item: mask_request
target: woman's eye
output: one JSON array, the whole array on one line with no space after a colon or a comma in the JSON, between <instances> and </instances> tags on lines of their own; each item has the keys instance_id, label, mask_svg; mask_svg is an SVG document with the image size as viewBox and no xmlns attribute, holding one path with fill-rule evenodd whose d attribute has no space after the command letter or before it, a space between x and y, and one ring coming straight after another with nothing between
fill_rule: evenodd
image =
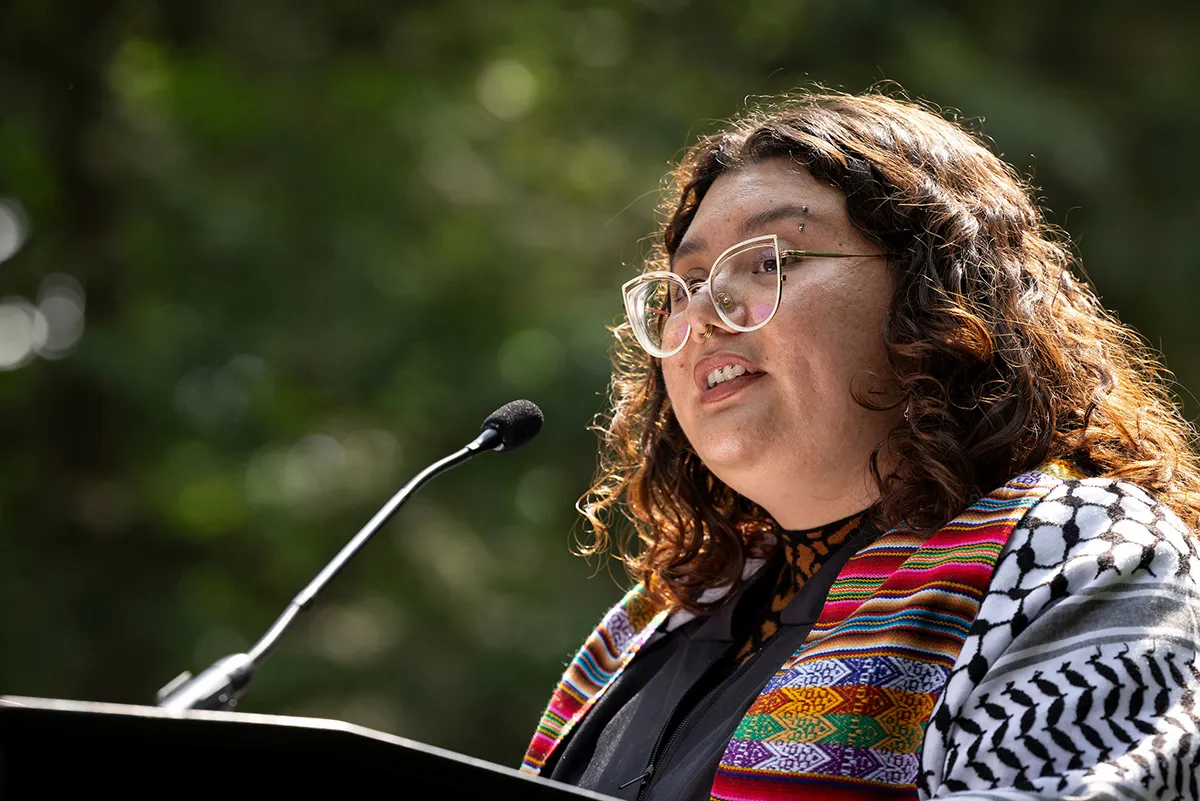
<instances>
[{"instance_id":1,"label":"woman's eye","mask_svg":"<svg viewBox=\"0 0 1200 801\"><path fill-rule=\"evenodd\" d=\"M776 255L772 250L768 252L760 255L756 260L757 263L756 272L762 274L769 274L777 272L780 266L779 262Z\"/></svg>"}]
</instances>

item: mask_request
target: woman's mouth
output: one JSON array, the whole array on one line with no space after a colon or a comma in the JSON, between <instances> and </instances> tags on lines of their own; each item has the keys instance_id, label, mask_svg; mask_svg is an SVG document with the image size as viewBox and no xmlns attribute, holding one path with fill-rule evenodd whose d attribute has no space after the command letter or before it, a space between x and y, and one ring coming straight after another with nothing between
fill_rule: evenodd
<instances>
[{"instance_id":1,"label":"woman's mouth","mask_svg":"<svg viewBox=\"0 0 1200 801\"><path fill-rule=\"evenodd\" d=\"M745 359L739 356L717 354L701 360L695 367L694 373L697 386L700 391L700 399L702 403L712 403L730 397L762 377L764 373L754 367Z\"/></svg>"},{"instance_id":2,"label":"woman's mouth","mask_svg":"<svg viewBox=\"0 0 1200 801\"><path fill-rule=\"evenodd\" d=\"M701 404L708 404L723 400L739 392L759 379L763 378L765 374L759 373L744 372L733 377L719 381L701 392L700 398Z\"/></svg>"},{"instance_id":3,"label":"woman's mouth","mask_svg":"<svg viewBox=\"0 0 1200 801\"><path fill-rule=\"evenodd\" d=\"M741 365L735 364L731 364L712 370L707 377L708 389L711 389L720 384L734 379L740 376L747 374L747 369Z\"/></svg>"}]
</instances>

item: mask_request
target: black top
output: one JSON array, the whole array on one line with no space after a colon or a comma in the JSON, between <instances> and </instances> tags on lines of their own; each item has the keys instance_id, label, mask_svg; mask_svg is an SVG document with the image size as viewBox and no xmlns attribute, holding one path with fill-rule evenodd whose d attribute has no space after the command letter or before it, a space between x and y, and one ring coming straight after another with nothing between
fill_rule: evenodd
<instances>
[{"instance_id":1,"label":"black top","mask_svg":"<svg viewBox=\"0 0 1200 801\"><path fill-rule=\"evenodd\" d=\"M740 721L769 679L802 644L819 615L830 587L844 563L877 533L864 523L846 538L798 590L779 616L780 629L747 658L736 654L748 635L759 626L764 608L777 584L787 551L781 547L749 583L709 617L696 619L670 632L655 635L557 750L543 775L618 798L663 801L708 801L717 766Z\"/></svg>"}]
</instances>

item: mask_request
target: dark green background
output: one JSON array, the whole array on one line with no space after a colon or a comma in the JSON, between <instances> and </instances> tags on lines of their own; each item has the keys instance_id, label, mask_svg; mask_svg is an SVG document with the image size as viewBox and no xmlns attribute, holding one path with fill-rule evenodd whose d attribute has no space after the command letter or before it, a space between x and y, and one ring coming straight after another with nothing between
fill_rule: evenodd
<instances>
[{"instance_id":1,"label":"dark green background","mask_svg":"<svg viewBox=\"0 0 1200 801\"><path fill-rule=\"evenodd\" d=\"M0 265L0 294L35 302L46 276L71 275L86 290L86 328L75 350L0 373L0 692L143 703L171 676L247 646L390 493L425 463L470 440L483 416L514 396L534 399L548 419L540 439L513 455L487 455L432 484L370 545L259 673L243 709L341 718L507 764L515 764L565 658L619 591L607 566L568 555L579 528L572 506L593 473L595 439L585 428L604 403L608 332L620 310L618 286L638 269L664 170L697 135L738 110L744 99L816 81L854 91L886 79L983 125L998 151L1040 187L1053 220L1070 230L1104 299L1164 352L1191 413L1198 407L1183 388L1200 386L1195 309L1200 54L1197 10L1160 13L1152 3L989 3L628 0L590 5L561 2L83 2L19 0L0 9L0 194L22 205L31 226L25 247Z\"/></svg>"}]
</instances>

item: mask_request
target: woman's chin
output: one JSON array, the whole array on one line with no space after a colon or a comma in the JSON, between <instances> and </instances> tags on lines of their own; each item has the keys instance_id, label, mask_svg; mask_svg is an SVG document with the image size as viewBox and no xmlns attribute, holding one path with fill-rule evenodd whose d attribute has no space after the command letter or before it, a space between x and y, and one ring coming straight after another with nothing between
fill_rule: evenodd
<instances>
[{"instance_id":1,"label":"woman's chin","mask_svg":"<svg viewBox=\"0 0 1200 801\"><path fill-rule=\"evenodd\" d=\"M711 438L697 451L706 467L725 483L736 489L740 477L744 482L746 476L751 475L764 463L764 447L762 442L751 443L743 437Z\"/></svg>"}]
</instances>

